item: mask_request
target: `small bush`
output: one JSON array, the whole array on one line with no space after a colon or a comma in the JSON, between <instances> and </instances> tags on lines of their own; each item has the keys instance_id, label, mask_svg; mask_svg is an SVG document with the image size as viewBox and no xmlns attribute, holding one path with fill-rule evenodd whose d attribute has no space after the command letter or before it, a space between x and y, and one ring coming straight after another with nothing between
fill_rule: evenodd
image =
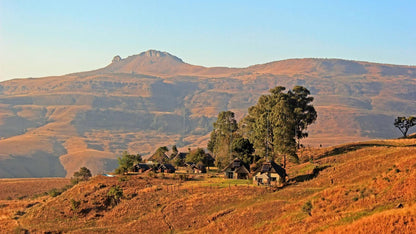
<instances>
[{"instance_id":1,"label":"small bush","mask_svg":"<svg viewBox=\"0 0 416 234\"><path fill-rule=\"evenodd\" d=\"M311 213L311 211L313 207L311 201L307 201L302 207L302 211L306 213L310 216L312 216Z\"/></svg>"},{"instance_id":2,"label":"small bush","mask_svg":"<svg viewBox=\"0 0 416 234\"><path fill-rule=\"evenodd\" d=\"M155 172L151 171L148 173L148 176L151 178L156 178L157 176Z\"/></svg>"},{"instance_id":3,"label":"small bush","mask_svg":"<svg viewBox=\"0 0 416 234\"><path fill-rule=\"evenodd\" d=\"M358 199L358 196L355 196L355 198L354 196L352 200L354 201L358 201L359 197Z\"/></svg>"},{"instance_id":4,"label":"small bush","mask_svg":"<svg viewBox=\"0 0 416 234\"><path fill-rule=\"evenodd\" d=\"M363 198L365 197L365 193L366 189L365 187L364 189L360 191L360 197Z\"/></svg>"},{"instance_id":5,"label":"small bush","mask_svg":"<svg viewBox=\"0 0 416 234\"><path fill-rule=\"evenodd\" d=\"M20 211L20 210L16 212L15 215L18 216L22 216L26 213L24 211Z\"/></svg>"},{"instance_id":6,"label":"small bush","mask_svg":"<svg viewBox=\"0 0 416 234\"><path fill-rule=\"evenodd\" d=\"M72 185L75 185L79 183L80 181L79 180L75 178L71 178L70 181Z\"/></svg>"},{"instance_id":7,"label":"small bush","mask_svg":"<svg viewBox=\"0 0 416 234\"><path fill-rule=\"evenodd\" d=\"M61 192L64 192L73 187L73 185L71 184L67 184L69 185L65 185L61 190Z\"/></svg>"},{"instance_id":8,"label":"small bush","mask_svg":"<svg viewBox=\"0 0 416 234\"><path fill-rule=\"evenodd\" d=\"M107 194L106 204L109 205L114 206L118 204L123 196L123 189L117 185L118 186L111 187Z\"/></svg>"},{"instance_id":9,"label":"small bush","mask_svg":"<svg viewBox=\"0 0 416 234\"><path fill-rule=\"evenodd\" d=\"M180 174L179 176L179 180L184 181L190 180L189 179L189 175L187 174Z\"/></svg>"},{"instance_id":10,"label":"small bush","mask_svg":"<svg viewBox=\"0 0 416 234\"><path fill-rule=\"evenodd\" d=\"M48 195L52 196L50 197L55 197L61 194L62 192L55 188L51 189L49 192L48 190Z\"/></svg>"},{"instance_id":11,"label":"small bush","mask_svg":"<svg viewBox=\"0 0 416 234\"><path fill-rule=\"evenodd\" d=\"M95 191L96 191L103 188L107 187L107 185L100 183L99 183L94 187Z\"/></svg>"},{"instance_id":12,"label":"small bush","mask_svg":"<svg viewBox=\"0 0 416 234\"><path fill-rule=\"evenodd\" d=\"M118 181L120 182L124 182L129 180L129 177L125 176L120 176L122 177L119 177Z\"/></svg>"},{"instance_id":13,"label":"small bush","mask_svg":"<svg viewBox=\"0 0 416 234\"><path fill-rule=\"evenodd\" d=\"M71 206L71 210L76 211L77 211L81 203L80 201L77 201L73 199L70 200Z\"/></svg>"}]
</instances>

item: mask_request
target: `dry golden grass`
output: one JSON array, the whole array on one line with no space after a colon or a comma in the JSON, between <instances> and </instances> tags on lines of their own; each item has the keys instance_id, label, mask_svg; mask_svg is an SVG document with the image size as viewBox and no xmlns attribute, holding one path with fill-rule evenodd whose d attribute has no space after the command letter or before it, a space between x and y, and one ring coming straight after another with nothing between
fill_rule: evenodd
<instances>
[{"instance_id":1,"label":"dry golden grass","mask_svg":"<svg viewBox=\"0 0 416 234\"><path fill-rule=\"evenodd\" d=\"M248 184L248 181L239 181L197 176L193 181L182 182L171 176L152 178L150 174L134 175L122 178L95 177L90 181L79 184L56 197L45 197L37 200L38 204L28 207L29 200L15 201L5 201L16 207L9 206L9 213L3 215L1 226L4 230L12 230L17 227L36 232L57 231L76 233L124 233L129 232L152 233L174 232L185 233L219 233L248 232L307 233L311 232L346 233L374 233L387 232L410 233L415 230L416 220L416 154L415 139L409 140L375 141L311 150L303 155L304 162L297 165L291 164L289 169L290 183L277 191L268 191L264 188ZM124 197L119 204L113 207L108 205L105 201L109 190L116 185L123 189ZM301 208L309 201L312 206L310 215ZM26 213L13 220L13 214L19 210ZM310 175L315 167L321 168L316 176ZM73 206L73 202L80 202L78 207ZM397 207L400 203L404 208Z\"/></svg>"},{"instance_id":2,"label":"dry golden grass","mask_svg":"<svg viewBox=\"0 0 416 234\"><path fill-rule=\"evenodd\" d=\"M69 179L61 178L28 178L26 179L0 179L0 200L13 199L21 198L26 197L30 198L36 195L38 195L48 191L54 188L61 188L70 183Z\"/></svg>"},{"instance_id":3,"label":"dry golden grass","mask_svg":"<svg viewBox=\"0 0 416 234\"><path fill-rule=\"evenodd\" d=\"M115 165L115 156L113 153L107 152L88 149L83 150L69 154L64 155L59 158L61 163L64 167L67 173L65 177L72 177L72 175L82 167L86 167L90 170L93 175L100 174L104 173L106 171L102 171L106 168L106 163L113 162Z\"/></svg>"}]
</instances>

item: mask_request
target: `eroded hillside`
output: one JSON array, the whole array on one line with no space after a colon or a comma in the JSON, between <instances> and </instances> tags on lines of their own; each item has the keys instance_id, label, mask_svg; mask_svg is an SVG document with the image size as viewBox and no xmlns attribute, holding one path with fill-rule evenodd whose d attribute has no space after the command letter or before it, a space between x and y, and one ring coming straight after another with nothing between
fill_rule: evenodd
<instances>
[{"instance_id":1,"label":"eroded hillside","mask_svg":"<svg viewBox=\"0 0 416 234\"><path fill-rule=\"evenodd\" d=\"M391 124L397 115L413 115L416 104L416 67L389 65L330 59L291 59L243 68L209 68L191 65L168 53L156 51L149 51L123 59L116 57L109 66L94 71L70 74L65 76L33 79L16 79L0 83L0 177L20 177L69 176L83 165L91 168L95 174L111 170L115 167L115 159L123 150L148 155L161 145L176 145L184 149L200 146L205 147L212 125L219 111L232 110L239 119L247 112L247 108L257 102L258 97L277 85L291 88L296 85L306 86L315 98L314 105L318 112L318 122L310 127L310 138L302 143L306 145L330 145L368 139L398 137L400 132ZM50 169L46 170L36 164L49 165ZM99 162L97 167L93 162Z\"/></svg>"}]
</instances>

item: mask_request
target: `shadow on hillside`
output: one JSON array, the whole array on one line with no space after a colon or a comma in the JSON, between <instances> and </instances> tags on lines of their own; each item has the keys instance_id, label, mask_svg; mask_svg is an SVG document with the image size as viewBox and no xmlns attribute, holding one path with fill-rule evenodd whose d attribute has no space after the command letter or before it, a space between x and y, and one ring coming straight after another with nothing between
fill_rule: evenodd
<instances>
[{"instance_id":1,"label":"shadow on hillside","mask_svg":"<svg viewBox=\"0 0 416 234\"><path fill-rule=\"evenodd\" d=\"M335 148L319 156L318 157L317 159L328 157L332 156L346 153L368 147L380 146L379 147L383 146L390 147L394 147L394 145L384 144L352 144L354 145L349 145L338 147Z\"/></svg>"},{"instance_id":2,"label":"shadow on hillside","mask_svg":"<svg viewBox=\"0 0 416 234\"><path fill-rule=\"evenodd\" d=\"M327 168L332 167L329 165L323 165L325 166L315 167L313 170L311 174L300 175L290 179L289 180L288 182L290 183L297 182L302 182L310 180L318 176L319 172Z\"/></svg>"}]
</instances>

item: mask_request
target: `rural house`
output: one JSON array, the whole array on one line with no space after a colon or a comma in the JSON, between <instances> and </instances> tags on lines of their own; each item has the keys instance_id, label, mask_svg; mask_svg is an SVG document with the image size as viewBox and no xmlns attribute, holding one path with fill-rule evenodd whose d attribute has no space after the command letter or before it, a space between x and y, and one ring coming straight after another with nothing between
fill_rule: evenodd
<instances>
[{"instance_id":1,"label":"rural house","mask_svg":"<svg viewBox=\"0 0 416 234\"><path fill-rule=\"evenodd\" d=\"M169 161L169 156L164 152L157 152L155 153L147 159L148 163L149 161L153 162L156 162L160 164L164 163Z\"/></svg>"},{"instance_id":2,"label":"rural house","mask_svg":"<svg viewBox=\"0 0 416 234\"><path fill-rule=\"evenodd\" d=\"M204 165L201 163L196 164L192 163L187 163L186 165L186 169L188 173L197 173L195 174L203 173L207 173L207 169L206 169L205 165Z\"/></svg>"},{"instance_id":3,"label":"rural house","mask_svg":"<svg viewBox=\"0 0 416 234\"><path fill-rule=\"evenodd\" d=\"M285 181L287 174L286 175L286 170L277 164L273 161L268 161L270 162L265 162L254 172L253 181L253 182L259 184L257 185L263 184L268 185L281 183Z\"/></svg>"},{"instance_id":4,"label":"rural house","mask_svg":"<svg viewBox=\"0 0 416 234\"><path fill-rule=\"evenodd\" d=\"M165 173L175 173L176 170L174 166L170 164L161 164L158 169L158 172Z\"/></svg>"},{"instance_id":5,"label":"rural house","mask_svg":"<svg viewBox=\"0 0 416 234\"><path fill-rule=\"evenodd\" d=\"M241 160L237 158L235 158L227 167L223 169L224 174L225 178L232 179L248 179L249 173L248 169L246 168Z\"/></svg>"},{"instance_id":6,"label":"rural house","mask_svg":"<svg viewBox=\"0 0 416 234\"><path fill-rule=\"evenodd\" d=\"M136 164L134 167L133 171L136 172L142 173L150 169L151 169L149 165L145 163L138 163L140 164Z\"/></svg>"},{"instance_id":7,"label":"rural house","mask_svg":"<svg viewBox=\"0 0 416 234\"><path fill-rule=\"evenodd\" d=\"M177 158L178 158L182 160L185 160L186 156L190 153L182 152L178 152L177 154L170 158L173 159L173 160Z\"/></svg>"}]
</instances>

